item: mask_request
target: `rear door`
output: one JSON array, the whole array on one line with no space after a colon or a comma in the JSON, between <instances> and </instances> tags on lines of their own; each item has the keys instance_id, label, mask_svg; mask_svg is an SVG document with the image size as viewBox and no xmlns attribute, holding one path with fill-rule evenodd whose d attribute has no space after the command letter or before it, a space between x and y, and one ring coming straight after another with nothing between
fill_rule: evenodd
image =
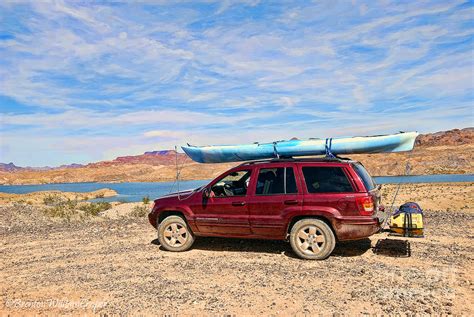
<instances>
[{"instance_id":1,"label":"rear door","mask_svg":"<svg viewBox=\"0 0 474 317\"><path fill-rule=\"evenodd\" d=\"M334 163L304 163L299 166L299 172L303 179L304 193L304 210L316 210L325 213L331 214L331 216L358 216L358 211L356 201L355 185L351 178L346 165Z\"/></svg>"},{"instance_id":2,"label":"rear door","mask_svg":"<svg viewBox=\"0 0 474 317\"><path fill-rule=\"evenodd\" d=\"M296 179L295 166L291 163L282 163L263 166L255 169L256 179L251 189L251 194L248 200L249 210L249 217L252 234L269 238L280 239L286 234L286 220L291 214L296 213L301 210L302 206L301 190Z\"/></svg>"}]
</instances>

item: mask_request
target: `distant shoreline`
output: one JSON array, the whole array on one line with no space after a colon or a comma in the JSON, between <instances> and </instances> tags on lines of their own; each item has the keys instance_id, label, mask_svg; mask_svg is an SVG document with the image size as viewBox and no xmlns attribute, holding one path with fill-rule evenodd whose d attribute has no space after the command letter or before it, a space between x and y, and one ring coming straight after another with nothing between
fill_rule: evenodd
<instances>
[{"instance_id":1,"label":"distant shoreline","mask_svg":"<svg viewBox=\"0 0 474 317\"><path fill-rule=\"evenodd\" d=\"M474 174L456 174L430 174L408 175L396 175L376 176L372 176L377 180L382 178L391 179L404 178L429 177L439 178L448 177L458 178L461 180L441 181L428 181L428 183L439 183L462 182L474 182ZM92 182L60 182L56 183L52 182L48 183L36 183L14 184L0 184L0 188L10 186L30 186L53 185L60 185L83 184L143 184L160 183L160 184L177 182L175 180L171 180L167 181L153 181L149 182L129 181L114 181ZM213 179L180 179L179 182L206 181L210 181ZM380 184L396 184L401 183L399 182L380 182ZM426 183L426 181L418 181L413 183ZM400 182L402 183L411 183L413 182Z\"/></svg>"},{"instance_id":2,"label":"distant shoreline","mask_svg":"<svg viewBox=\"0 0 474 317\"><path fill-rule=\"evenodd\" d=\"M0 184L0 188L10 186L30 186L53 185L60 185L83 184L132 184L161 183L172 183L176 181L172 180L170 181L153 181L149 182L129 181L114 181L92 182L88 181L84 182L71 182L49 183L36 183L16 184ZM180 182L202 181L206 181L206 179L185 179L187 180L180 179ZM209 178L208 181L212 181Z\"/></svg>"},{"instance_id":3,"label":"distant shoreline","mask_svg":"<svg viewBox=\"0 0 474 317\"><path fill-rule=\"evenodd\" d=\"M90 201L103 201L110 202L114 201L129 202L139 202L146 197L154 199L170 193L178 191L178 184L174 181L170 182L134 182L112 183L89 182L75 183L38 184L30 185L14 185L0 186L0 194L23 194L52 191L61 192L71 192L84 193L96 191L106 188L114 191L118 194L113 197L94 199ZM375 177L376 183L381 184L383 188L388 187L396 187L400 185L403 188L425 184L431 186L431 188L443 188L447 186L470 186L474 185L474 174L453 174L441 175L422 175L391 177ZM179 191L194 189L208 184L211 180L196 180L180 181L179 186Z\"/></svg>"}]
</instances>

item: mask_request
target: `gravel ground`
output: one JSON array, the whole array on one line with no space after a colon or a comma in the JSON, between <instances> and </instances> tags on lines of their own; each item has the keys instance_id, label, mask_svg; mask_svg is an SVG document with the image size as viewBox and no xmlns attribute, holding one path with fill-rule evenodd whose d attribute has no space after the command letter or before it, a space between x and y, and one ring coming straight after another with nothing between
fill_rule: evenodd
<instances>
[{"instance_id":1,"label":"gravel ground","mask_svg":"<svg viewBox=\"0 0 474 317\"><path fill-rule=\"evenodd\" d=\"M369 239L338 244L332 256L324 261L303 261L294 256L288 243L275 241L205 238L198 238L193 248L188 252L174 253L163 251L158 244L155 231L144 218L95 219L69 222L56 221L43 217L36 206L0 206L1 297L0 310L2 314L24 315L38 313L82 314L86 313L129 314L236 314L240 315L261 314L279 314L283 315L306 314L439 314L474 315L473 298L474 283L473 262L474 214L469 212L426 211L426 237L422 239L392 238L385 233L375 235Z\"/></svg>"}]
</instances>

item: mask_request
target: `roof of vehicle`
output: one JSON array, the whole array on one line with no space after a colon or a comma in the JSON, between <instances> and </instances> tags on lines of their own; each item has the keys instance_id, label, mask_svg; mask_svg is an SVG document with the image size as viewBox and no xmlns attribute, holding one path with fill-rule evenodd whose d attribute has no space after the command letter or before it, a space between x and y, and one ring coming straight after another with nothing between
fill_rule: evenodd
<instances>
[{"instance_id":1,"label":"roof of vehicle","mask_svg":"<svg viewBox=\"0 0 474 317\"><path fill-rule=\"evenodd\" d=\"M255 164L275 163L288 162L299 162L310 163L315 162L320 163L324 162L333 163L359 163L355 161L348 158L334 157L335 158L327 157L307 157L295 158L289 157L291 158L279 158L260 160L245 162L238 166L252 165Z\"/></svg>"}]
</instances>

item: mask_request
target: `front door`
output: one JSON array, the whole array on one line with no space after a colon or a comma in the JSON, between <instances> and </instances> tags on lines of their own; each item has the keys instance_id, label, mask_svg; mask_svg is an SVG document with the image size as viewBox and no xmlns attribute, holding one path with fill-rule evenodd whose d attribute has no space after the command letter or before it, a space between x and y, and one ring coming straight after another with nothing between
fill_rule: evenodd
<instances>
[{"instance_id":1,"label":"front door","mask_svg":"<svg viewBox=\"0 0 474 317\"><path fill-rule=\"evenodd\" d=\"M248 210L248 202L247 189L251 180L251 169L243 169L241 170L234 170L215 181L211 183L208 189L208 195L203 195L202 205L194 211L195 215L196 224L201 233L221 235L238 236L243 236L251 234Z\"/></svg>"},{"instance_id":2,"label":"front door","mask_svg":"<svg viewBox=\"0 0 474 317\"><path fill-rule=\"evenodd\" d=\"M256 235L269 238L280 239L284 238L286 233L286 220L292 214L298 213L302 207L302 197L295 178L295 172L293 164L289 163L285 164L280 165L273 165L270 167L263 167L258 170L258 174L255 189L249 199L249 206L250 222L252 233Z\"/></svg>"}]
</instances>

